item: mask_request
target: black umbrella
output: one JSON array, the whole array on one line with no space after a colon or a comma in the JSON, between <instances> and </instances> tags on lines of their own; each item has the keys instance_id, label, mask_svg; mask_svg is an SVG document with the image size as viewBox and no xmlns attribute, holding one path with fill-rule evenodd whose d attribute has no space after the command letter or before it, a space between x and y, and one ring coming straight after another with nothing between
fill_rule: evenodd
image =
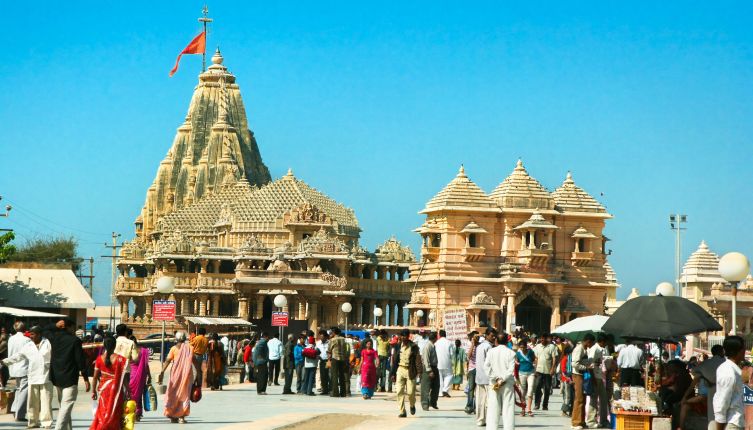
<instances>
[{"instance_id":1,"label":"black umbrella","mask_svg":"<svg viewBox=\"0 0 753 430\"><path fill-rule=\"evenodd\" d=\"M656 295L658 296L642 296L631 299L621 305L603 326L601 330L626 338L649 339L670 339L694 333L722 330L722 326L707 312L700 305L681 297Z\"/></svg>"}]
</instances>

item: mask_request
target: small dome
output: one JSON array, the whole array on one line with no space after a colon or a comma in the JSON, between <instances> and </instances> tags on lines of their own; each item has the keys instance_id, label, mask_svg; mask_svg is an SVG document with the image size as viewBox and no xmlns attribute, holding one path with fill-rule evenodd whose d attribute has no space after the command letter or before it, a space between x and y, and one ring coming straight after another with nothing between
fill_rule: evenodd
<instances>
[{"instance_id":1,"label":"small dome","mask_svg":"<svg viewBox=\"0 0 753 430\"><path fill-rule=\"evenodd\" d=\"M217 48L215 53L212 57L211 60L213 64L221 65L223 63L224 59L219 49L220 48Z\"/></svg>"}]
</instances>

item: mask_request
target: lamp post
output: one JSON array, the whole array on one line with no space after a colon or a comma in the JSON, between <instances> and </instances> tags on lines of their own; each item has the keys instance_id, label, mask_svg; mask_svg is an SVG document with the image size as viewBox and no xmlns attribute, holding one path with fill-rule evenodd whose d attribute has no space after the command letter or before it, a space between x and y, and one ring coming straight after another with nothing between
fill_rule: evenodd
<instances>
[{"instance_id":1,"label":"lamp post","mask_svg":"<svg viewBox=\"0 0 753 430\"><path fill-rule=\"evenodd\" d=\"M420 326L420 319L423 318L424 314L424 311L420 309L416 312L416 315L418 318L415 325Z\"/></svg>"},{"instance_id":2,"label":"lamp post","mask_svg":"<svg viewBox=\"0 0 753 430\"><path fill-rule=\"evenodd\" d=\"M342 311L345 315L345 333L347 336L348 326L348 316L349 314L352 310L352 305L348 302L346 302L341 305L341 309Z\"/></svg>"},{"instance_id":3,"label":"lamp post","mask_svg":"<svg viewBox=\"0 0 753 430\"><path fill-rule=\"evenodd\" d=\"M157 291L161 294L168 295L174 291L175 287L175 278L168 276L163 276L158 279L156 283L156 287ZM161 342L160 357L160 362L164 362L165 352L165 328L166 324L165 320L162 320Z\"/></svg>"},{"instance_id":4,"label":"lamp post","mask_svg":"<svg viewBox=\"0 0 753 430\"><path fill-rule=\"evenodd\" d=\"M676 275L677 295L682 296L680 279L681 273L681 231L688 229L681 226L687 223L687 215L683 214L673 214L669 216L671 230L676 231L675 262Z\"/></svg>"},{"instance_id":5,"label":"lamp post","mask_svg":"<svg viewBox=\"0 0 753 430\"><path fill-rule=\"evenodd\" d=\"M721 276L727 281L731 283L732 289L732 326L730 334L736 335L737 300L736 296L737 292L738 283L742 280L746 278L750 271L750 263L746 256L738 252L731 252L726 254L720 259L718 267Z\"/></svg>"},{"instance_id":6,"label":"lamp post","mask_svg":"<svg viewBox=\"0 0 753 430\"><path fill-rule=\"evenodd\" d=\"M433 329L437 329L436 328L435 322L436 316L434 311L430 311L428 315L428 318Z\"/></svg>"},{"instance_id":7,"label":"lamp post","mask_svg":"<svg viewBox=\"0 0 753 430\"><path fill-rule=\"evenodd\" d=\"M383 314L383 310L381 308L377 307L374 310L374 314L376 318L376 326L380 325L379 324L379 316L380 318Z\"/></svg>"},{"instance_id":8,"label":"lamp post","mask_svg":"<svg viewBox=\"0 0 753 430\"><path fill-rule=\"evenodd\" d=\"M284 307L287 306L287 299L285 295L279 294L274 298L273 302L276 307L277 307L279 312L281 312ZM281 343L283 340L283 326L279 326L279 336Z\"/></svg>"},{"instance_id":9,"label":"lamp post","mask_svg":"<svg viewBox=\"0 0 753 430\"><path fill-rule=\"evenodd\" d=\"M657 295L668 296L674 296L675 294L675 290L673 286L670 282L662 282L657 285L657 286L655 290L655 294Z\"/></svg>"}]
</instances>

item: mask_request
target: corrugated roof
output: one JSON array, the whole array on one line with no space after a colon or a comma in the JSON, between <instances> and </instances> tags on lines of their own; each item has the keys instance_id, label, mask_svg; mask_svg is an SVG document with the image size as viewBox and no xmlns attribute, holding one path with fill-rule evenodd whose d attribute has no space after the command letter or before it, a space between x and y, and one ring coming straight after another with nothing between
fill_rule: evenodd
<instances>
[{"instance_id":1,"label":"corrugated roof","mask_svg":"<svg viewBox=\"0 0 753 430\"><path fill-rule=\"evenodd\" d=\"M576 185L570 172L568 172L566 178L561 186L555 190L552 194L557 209L565 211L586 212L592 212L605 213L606 209L599 202L583 189Z\"/></svg>"},{"instance_id":2,"label":"corrugated roof","mask_svg":"<svg viewBox=\"0 0 753 430\"><path fill-rule=\"evenodd\" d=\"M95 303L71 270L57 269L4 268L0 268L0 297L6 300L3 304L14 307L52 308L93 308Z\"/></svg>"},{"instance_id":3,"label":"corrugated roof","mask_svg":"<svg viewBox=\"0 0 753 430\"><path fill-rule=\"evenodd\" d=\"M4 314L9 315L20 317L27 317L50 318L58 318L67 317L67 315L35 311L31 310L15 308L11 307L0 307L0 314Z\"/></svg>"},{"instance_id":4,"label":"corrugated roof","mask_svg":"<svg viewBox=\"0 0 753 430\"><path fill-rule=\"evenodd\" d=\"M493 200L476 184L467 177L463 166L461 166L458 173L454 179L428 202L422 213L438 210L458 208L475 210L480 208L483 209L496 211L497 207Z\"/></svg>"}]
</instances>

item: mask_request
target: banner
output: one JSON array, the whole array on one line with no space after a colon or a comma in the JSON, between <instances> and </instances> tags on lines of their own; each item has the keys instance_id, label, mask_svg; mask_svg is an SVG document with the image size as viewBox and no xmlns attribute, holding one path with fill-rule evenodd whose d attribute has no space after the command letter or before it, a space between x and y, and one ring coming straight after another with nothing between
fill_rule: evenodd
<instances>
[{"instance_id":1,"label":"banner","mask_svg":"<svg viewBox=\"0 0 753 430\"><path fill-rule=\"evenodd\" d=\"M468 339L467 313L464 308L448 308L444 310L444 328L447 334L447 339L453 341L460 340L463 346L467 351L471 345Z\"/></svg>"}]
</instances>

